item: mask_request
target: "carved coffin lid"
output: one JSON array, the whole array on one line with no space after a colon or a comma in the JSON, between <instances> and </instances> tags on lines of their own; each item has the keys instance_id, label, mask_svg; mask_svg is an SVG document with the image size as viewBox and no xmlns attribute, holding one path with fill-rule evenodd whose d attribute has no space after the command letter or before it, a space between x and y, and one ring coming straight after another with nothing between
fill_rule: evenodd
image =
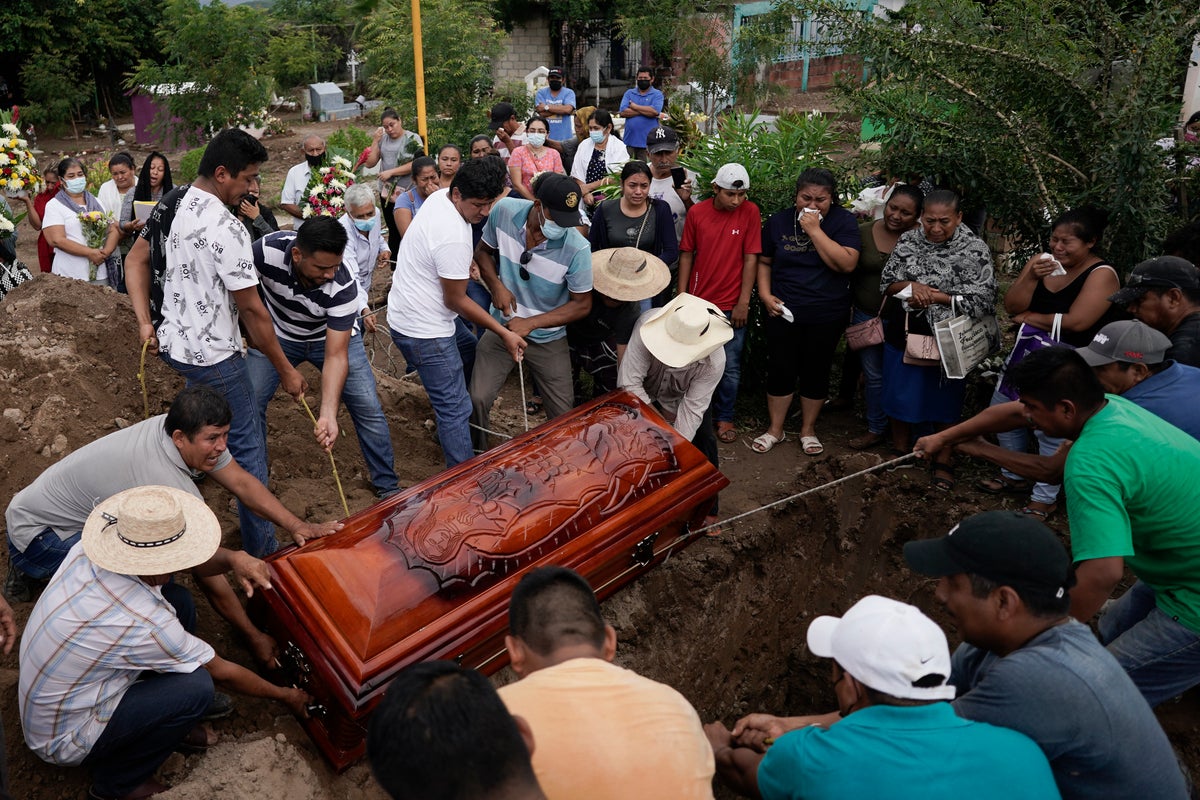
<instances>
[{"instance_id":1,"label":"carved coffin lid","mask_svg":"<svg viewBox=\"0 0 1200 800\"><path fill-rule=\"evenodd\" d=\"M493 635L504 623L508 596L518 574L542 563L583 563L626 534L650 531L711 498L728 481L689 443L631 393L612 393L348 518L340 534L282 551L269 559L277 595L313 638L351 708L406 664L430 658L454 657L457 649L487 626Z\"/></svg>"}]
</instances>

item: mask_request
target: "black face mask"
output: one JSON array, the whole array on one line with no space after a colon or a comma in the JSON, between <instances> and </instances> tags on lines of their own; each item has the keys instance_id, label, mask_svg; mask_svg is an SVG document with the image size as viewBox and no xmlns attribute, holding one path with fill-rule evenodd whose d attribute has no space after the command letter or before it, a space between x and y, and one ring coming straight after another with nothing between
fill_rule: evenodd
<instances>
[{"instance_id":1,"label":"black face mask","mask_svg":"<svg viewBox=\"0 0 1200 800\"><path fill-rule=\"evenodd\" d=\"M306 161L311 168L317 168L323 165L325 160L325 154L324 153L317 155L305 154Z\"/></svg>"},{"instance_id":2,"label":"black face mask","mask_svg":"<svg viewBox=\"0 0 1200 800\"><path fill-rule=\"evenodd\" d=\"M648 90L651 86L652 81L648 80L637 80L636 84L639 90L644 91Z\"/></svg>"},{"instance_id":3,"label":"black face mask","mask_svg":"<svg viewBox=\"0 0 1200 800\"><path fill-rule=\"evenodd\" d=\"M548 82L548 85L551 90L556 92L561 89L563 85L562 81L552 81L554 80Z\"/></svg>"}]
</instances>

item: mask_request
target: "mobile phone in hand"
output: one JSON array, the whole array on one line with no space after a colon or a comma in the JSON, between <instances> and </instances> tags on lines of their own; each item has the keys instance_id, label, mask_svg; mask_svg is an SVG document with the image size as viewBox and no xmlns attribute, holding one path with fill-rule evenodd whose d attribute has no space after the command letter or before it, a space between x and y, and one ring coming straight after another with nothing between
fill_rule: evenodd
<instances>
[{"instance_id":1,"label":"mobile phone in hand","mask_svg":"<svg viewBox=\"0 0 1200 800\"><path fill-rule=\"evenodd\" d=\"M686 181L686 170L682 167L672 167L671 174L674 186L677 189L681 187Z\"/></svg>"}]
</instances>

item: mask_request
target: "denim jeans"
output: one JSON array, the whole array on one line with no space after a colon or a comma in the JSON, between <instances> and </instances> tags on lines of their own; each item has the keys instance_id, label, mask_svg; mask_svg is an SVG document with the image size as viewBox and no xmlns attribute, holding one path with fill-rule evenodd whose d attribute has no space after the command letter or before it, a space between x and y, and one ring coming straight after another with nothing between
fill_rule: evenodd
<instances>
[{"instance_id":1,"label":"denim jeans","mask_svg":"<svg viewBox=\"0 0 1200 800\"><path fill-rule=\"evenodd\" d=\"M474 457L469 424L472 408L463 371L462 360L455 335L440 338L422 339L404 336L390 329L391 337L407 362L417 370L432 406L437 426L437 434L443 449L447 469Z\"/></svg>"},{"instance_id":2,"label":"denim jeans","mask_svg":"<svg viewBox=\"0 0 1200 800\"><path fill-rule=\"evenodd\" d=\"M491 295L487 288L483 284L473 280L468 280L466 291L468 297L475 301L484 311L489 311L491 304ZM464 322L477 341L487 329L482 327Z\"/></svg>"},{"instance_id":3,"label":"denim jeans","mask_svg":"<svg viewBox=\"0 0 1200 800\"><path fill-rule=\"evenodd\" d=\"M377 497L394 492L398 487L389 427L380 402L373 373L365 352L362 336L350 336L348 347L348 371L340 400L352 419L362 453ZM267 357L258 351L250 349L247 365L262 430L267 431L266 417L268 405L275 393L280 380L278 373ZM296 366L307 361L319 370L323 369L325 358L325 338L309 342L298 342L280 338L279 343L290 364Z\"/></svg>"},{"instance_id":4,"label":"denim jeans","mask_svg":"<svg viewBox=\"0 0 1200 800\"><path fill-rule=\"evenodd\" d=\"M175 361L164 353L159 353L162 360L185 379L187 387L200 384L209 386L225 397L231 412L231 425L228 436L228 449L232 457L243 469L266 485L267 481L267 454L265 431L260 424L245 358L237 354L213 365L197 366ZM243 548L254 557L261 558L275 551L278 546L273 523L254 514L239 500L238 509Z\"/></svg>"},{"instance_id":5,"label":"denim jeans","mask_svg":"<svg viewBox=\"0 0 1200 800\"><path fill-rule=\"evenodd\" d=\"M868 431L874 434L883 434L887 424L887 417L883 410L883 347L881 343L857 351L863 374L865 390L864 389ZM875 315L861 310L855 307L852 314L852 325L872 319Z\"/></svg>"},{"instance_id":6,"label":"denim jeans","mask_svg":"<svg viewBox=\"0 0 1200 800\"><path fill-rule=\"evenodd\" d=\"M1100 639L1130 677L1152 707L1175 697L1200 682L1200 635L1158 608L1154 589L1139 580L1123 595L1111 603L1098 620Z\"/></svg>"},{"instance_id":7,"label":"denim jeans","mask_svg":"<svg viewBox=\"0 0 1200 800\"><path fill-rule=\"evenodd\" d=\"M55 573L70 550L81 539L81 532L77 532L63 539L52 529L48 527L30 542L23 553L18 551L14 546L11 539L7 540L11 566L16 568L29 577L40 580L47 580Z\"/></svg>"},{"instance_id":8,"label":"denim jeans","mask_svg":"<svg viewBox=\"0 0 1200 800\"><path fill-rule=\"evenodd\" d=\"M734 328L734 337L724 345L726 360L724 372L712 399L713 415L717 423L734 421L734 408L740 380L740 361L748 327ZM731 319L731 312L725 312L726 319Z\"/></svg>"},{"instance_id":9,"label":"denim jeans","mask_svg":"<svg viewBox=\"0 0 1200 800\"><path fill-rule=\"evenodd\" d=\"M999 444L1007 450L1022 453L1026 452L1031 432L1038 442L1038 451L1041 456L1053 456L1063 442L1062 438L1049 437L1040 431L1032 431L1023 427L1015 430L996 434ZM1060 485L1039 482L1034 485L1030 500L1050 505L1055 503L1059 495ZM991 406L1011 402L1009 398L995 390L990 402ZM1001 474L1009 480L1022 480L1024 477L1003 468Z\"/></svg>"}]
</instances>

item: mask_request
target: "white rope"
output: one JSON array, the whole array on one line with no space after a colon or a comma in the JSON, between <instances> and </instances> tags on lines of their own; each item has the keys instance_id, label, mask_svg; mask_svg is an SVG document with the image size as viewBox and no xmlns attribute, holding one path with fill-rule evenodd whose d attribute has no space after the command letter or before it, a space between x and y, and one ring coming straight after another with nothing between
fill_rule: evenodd
<instances>
[{"instance_id":1,"label":"white rope","mask_svg":"<svg viewBox=\"0 0 1200 800\"><path fill-rule=\"evenodd\" d=\"M525 431L529 431L529 423L528 418L529 412L527 403L523 370L523 359L517 361L519 371L521 394L521 404Z\"/></svg>"},{"instance_id":2,"label":"white rope","mask_svg":"<svg viewBox=\"0 0 1200 800\"><path fill-rule=\"evenodd\" d=\"M896 465L901 462L917 457L915 451L899 457L859 471L824 484L810 488L782 499L767 504L717 522L691 532L691 535L698 535L763 511L798 499L805 496L831 487L867 474Z\"/></svg>"},{"instance_id":3,"label":"white rope","mask_svg":"<svg viewBox=\"0 0 1200 800\"><path fill-rule=\"evenodd\" d=\"M514 438L512 434L507 434L485 428L474 423L468 423L470 427L490 435L498 436L507 440Z\"/></svg>"}]
</instances>

